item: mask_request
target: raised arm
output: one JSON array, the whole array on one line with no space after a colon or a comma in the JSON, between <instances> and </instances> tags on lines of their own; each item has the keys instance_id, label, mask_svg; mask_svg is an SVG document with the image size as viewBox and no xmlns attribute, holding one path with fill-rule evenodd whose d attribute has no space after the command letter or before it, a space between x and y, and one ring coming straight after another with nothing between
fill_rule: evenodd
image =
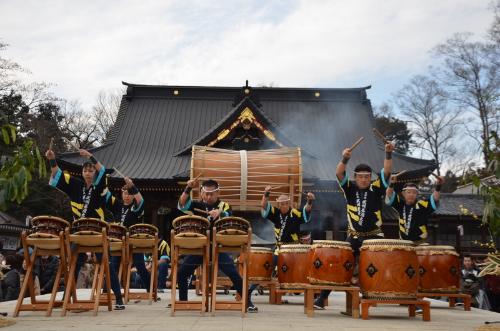
<instances>
[{"instance_id":1,"label":"raised arm","mask_svg":"<svg viewBox=\"0 0 500 331\"><path fill-rule=\"evenodd\" d=\"M345 176L346 166L348 162L352 155L352 152L350 148L347 148L343 150L342 155L342 159L337 165L336 169L336 173L337 179L341 182L342 182Z\"/></svg>"},{"instance_id":2,"label":"raised arm","mask_svg":"<svg viewBox=\"0 0 500 331\"><path fill-rule=\"evenodd\" d=\"M394 186L397 180L397 176L395 175L391 175L390 180L390 182L386 190L385 201L386 204L390 206L391 206L394 201L394 199L393 194L395 193L394 190Z\"/></svg>"},{"instance_id":3,"label":"raised arm","mask_svg":"<svg viewBox=\"0 0 500 331\"><path fill-rule=\"evenodd\" d=\"M88 151L84 149L79 149L79 152L81 156L85 158L90 160L94 165L98 173L100 170L103 166L93 155L93 154Z\"/></svg>"},{"instance_id":4,"label":"raised arm","mask_svg":"<svg viewBox=\"0 0 500 331\"><path fill-rule=\"evenodd\" d=\"M438 202L440 198L440 193L441 187L445 180L444 181L444 177L440 176L437 179L436 185L433 193L433 197L435 202Z\"/></svg>"},{"instance_id":5,"label":"raised arm","mask_svg":"<svg viewBox=\"0 0 500 331\"><path fill-rule=\"evenodd\" d=\"M264 193L262 197L261 204L261 208L262 210L266 210L269 202L269 198L271 189L271 186L266 186L265 189Z\"/></svg>"},{"instance_id":6,"label":"raised arm","mask_svg":"<svg viewBox=\"0 0 500 331\"><path fill-rule=\"evenodd\" d=\"M55 155L54 151L50 149L46 151L45 155L49 162L51 169L51 177L53 178L56 174L58 172L59 168L57 164Z\"/></svg>"},{"instance_id":7,"label":"raised arm","mask_svg":"<svg viewBox=\"0 0 500 331\"><path fill-rule=\"evenodd\" d=\"M187 185L180 197L178 202L180 207L183 208L186 204L190 197L190 194L193 188L194 188L197 186L198 180L196 179L192 179L187 182Z\"/></svg>"},{"instance_id":8,"label":"raised arm","mask_svg":"<svg viewBox=\"0 0 500 331\"><path fill-rule=\"evenodd\" d=\"M395 147L394 146L391 142L387 142L385 145L385 149L384 170L384 179L386 179L390 178L392 171L392 151L393 153Z\"/></svg>"},{"instance_id":9,"label":"raised arm","mask_svg":"<svg viewBox=\"0 0 500 331\"><path fill-rule=\"evenodd\" d=\"M305 207L306 212L307 212L309 215L312 209L314 199L315 201L315 196L312 192L308 192L307 195L307 201Z\"/></svg>"},{"instance_id":10,"label":"raised arm","mask_svg":"<svg viewBox=\"0 0 500 331\"><path fill-rule=\"evenodd\" d=\"M140 192L137 188L133 182L129 177L125 177L124 179L128 193L134 196L134 199L137 205L139 205L143 202L143 198Z\"/></svg>"}]
</instances>

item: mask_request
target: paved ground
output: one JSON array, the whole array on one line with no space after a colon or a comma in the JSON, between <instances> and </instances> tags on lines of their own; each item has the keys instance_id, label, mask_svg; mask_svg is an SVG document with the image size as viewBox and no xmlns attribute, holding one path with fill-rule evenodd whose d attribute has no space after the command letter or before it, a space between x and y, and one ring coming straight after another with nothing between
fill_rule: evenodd
<instances>
[{"instance_id":1,"label":"paved ground","mask_svg":"<svg viewBox=\"0 0 500 331\"><path fill-rule=\"evenodd\" d=\"M203 316L196 312L178 312L175 317L171 317L167 306L170 296L169 292L160 295L161 301L148 306L147 302L130 303L124 311L108 311L102 306L97 317L88 312L82 313L70 313L65 317L61 317L59 309L54 310L52 317L45 317L44 312L21 312L20 317L15 319L16 323L5 330L84 330L88 331L109 330L198 330L206 331L237 330L254 331L277 330L334 330L338 331L389 330L421 331L428 330L449 330L453 331L466 330L475 330L487 321L500 321L500 314L476 309L465 313L462 307L446 308L448 303L432 300L431 322L423 322L420 317L408 318L406 307L392 306L381 306L370 309L371 320L353 319L340 313L345 304L343 293L332 293L330 297L330 305L325 311L316 311L315 316L310 318L303 314L303 296L284 296L291 303L282 305L269 305L267 296L256 296L253 301L259 306L259 313L249 314L244 318L237 312L219 312L214 316L207 314ZM11 317L15 302L0 303L0 311L7 311ZM496 330L500 330L500 324L496 324Z\"/></svg>"}]
</instances>

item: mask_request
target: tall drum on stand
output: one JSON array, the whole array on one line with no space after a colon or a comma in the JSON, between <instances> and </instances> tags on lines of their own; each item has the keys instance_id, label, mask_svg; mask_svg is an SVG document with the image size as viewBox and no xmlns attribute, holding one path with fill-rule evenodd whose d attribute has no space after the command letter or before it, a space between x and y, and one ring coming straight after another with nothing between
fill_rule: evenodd
<instances>
[{"instance_id":1,"label":"tall drum on stand","mask_svg":"<svg viewBox=\"0 0 500 331\"><path fill-rule=\"evenodd\" d=\"M388 300L395 299L416 299L419 281L418 272L419 265L414 245L412 241L383 239L373 239L364 241L360 251L359 277L363 298L370 299Z\"/></svg>"}]
</instances>

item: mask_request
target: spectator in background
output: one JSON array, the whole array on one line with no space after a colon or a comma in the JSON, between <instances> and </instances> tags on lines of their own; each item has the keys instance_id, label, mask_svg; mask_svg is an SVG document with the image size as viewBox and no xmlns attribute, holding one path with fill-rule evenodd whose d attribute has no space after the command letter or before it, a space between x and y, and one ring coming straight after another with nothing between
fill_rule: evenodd
<instances>
[{"instance_id":1,"label":"spectator in background","mask_svg":"<svg viewBox=\"0 0 500 331\"><path fill-rule=\"evenodd\" d=\"M0 301L4 301L17 300L19 295L21 282L20 279L21 259L18 255L12 254L14 255L8 255L5 257L6 263L10 268L8 272L4 276L3 280L1 282L3 296Z\"/></svg>"},{"instance_id":2,"label":"spectator in background","mask_svg":"<svg viewBox=\"0 0 500 331\"><path fill-rule=\"evenodd\" d=\"M37 258L36 265L36 271L35 271L39 278L40 288L40 293L42 294L51 293L59 265L59 258L55 256L42 256Z\"/></svg>"},{"instance_id":3,"label":"spectator in background","mask_svg":"<svg viewBox=\"0 0 500 331\"><path fill-rule=\"evenodd\" d=\"M475 264L471 257L467 255L463 257L463 266L461 275L462 277L462 283L461 285L463 293L471 295L472 299L472 305L477 308L489 310L490 306L488 299L485 292L482 287L482 279L478 277L480 271L475 266Z\"/></svg>"}]
</instances>

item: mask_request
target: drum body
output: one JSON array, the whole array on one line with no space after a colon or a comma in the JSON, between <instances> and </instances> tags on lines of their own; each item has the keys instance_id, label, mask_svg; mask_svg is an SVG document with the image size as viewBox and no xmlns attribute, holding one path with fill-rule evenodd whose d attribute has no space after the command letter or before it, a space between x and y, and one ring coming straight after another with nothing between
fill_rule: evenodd
<instances>
[{"instance_id":1,"label":"drum body","mask_svg":"<svg viewBox=\"0 0 500 331\"><path fill-rule=\"evenodd\" d=\"M126 235L127 231L127 228L117 223L110 223L109 226L108 237L110 241L123 241L123 239Z\"/></svg>"},{"instance_id":2,"label":"drum body","mask_svg":"<svg viewBox=\"0 0 500 331\"><path fill-rule=\"evenodd\" d=\"M302 178L301 153L299 148L284 148L264 150L247 151L243 150L239 151L201 146L192 146L191 179L201 175L201 180L212 178L217 181L221 188L220 199L230 204L233 210L250 210L259 211L262 193L268 184L276 187L272 193L272 199L276 198L280 194L290 194L292 207L298 208L301 202ZM200 190L193 190L193 199L201 200ZM251 116L247 118L255 120L255 117Z\"/></svg>"},{"instance_id":3,"label":"drum body","mask_svg":"<svg viewBox=\"0 0 500 331\"><path fill-rule=\"evenodd\" d=\"M186 215L184 216L180 216L173 220L172 225L174 236L175 241L177 246L184 248L193 249L200 248L206 245L207 237L207 232L211 223L205 218L199 216L193 215Z\"/></svg>"},{"instance_id":4,"label":"drum body","mask_svg":"<svg viewBox=\"0 0 500 331\"><path fill-rule=\"evenodd\" d=\"M42 249L46 249L50 250L59 248L61 244L59 234L63 232L70 227L70 223L65 220L58 217L52 216L37 216L32 219L33 231L27 237L27 241L28 245L35 246Z\"/></svg>"},{"instance_id":5,"label":"drum body","mask_svg":"<svg viewBox=\"0 0 500 331\"><path fill-rule=\"evenodd\" d=\"M117 223L110 223L109 226L108 237L110 244L110 250L113 252L122 251L123 245L125 244L124 239L126 236L127 232L127 228Z\"/></svg>"},{"instance_id":6,"label":"drum body","mask_svg":"<svg viewBox=\"0 0 500 331\"><path fill-rule=\"evenodd\" d=\"M138 223L140 224L135 224L129 227L130 238L139 238L152 239L156 237L158 233L158 228L155 226L148 224L142 223Z\"/></svg>"},{"instance_id":7,"label":"drum body","mask_svg":"<svg viewBox=\"0 0 500 331\"><path fill-rule=\"evenodd\" d=\"M416 248L419 264L419 273L420 275L419 290L421 292L457 293L460 289L460 264L459 255L452 246L420 246Z\"/></svg>"},{"instance_id":8,"label":"drum body","mask_svg":"<svg viewBox=\"0 0 500 331\"><path fill-rule=\"evenodd\" d=\"M109 229L109 224L99 219L91 218L82 218L73 222L71 229L70 242L78 244L82 246L101 246L103 243L103 229L106 229L106 234Z\"/></svg>"},{"instance_id":9,"label":"drum body","mask_svg":"<svg viewBox=\"0 0 500 331\"><path fill-rule=\"evenodd\" d=\"M364 298L371 299L389 300L394 299L415 299L417 294L419 280L418 269L418 260L413 242L402 240L376 239L364 240L360 253L359 274L360 285L362 292Z\"/></svg>"},{"instance_id":10,"label":"drum body","mask_svg":"<svg viewBox=\"0 0 500 331\"><path fill-rule=\"evenodd\" d=\"M158 232L158 228L152 225L143 223L138 223L140 224L135 224L129 227L129 244L134 247L139 247L146 248L158 245L157 244Z\"/></svg>"},{"instance_id":11,"label":"drum body","mask_svg":"<svg viewBox=\"0 0 500 331\"><path fill-rule=\"evenodd\" d=\"M262 247L251 247L251 248L248 254L248 279L252 281L269 281L271 280L274 267L273 262L273 252L270 248ZM242 272L242 268L240 264L240 273ZM241 257L240 260L241 263Z\"/></svg>"},{"instance_id":12,"label":"drum body","mask_svg":"<svg viewBox=\"0 0 500 331\"><path fill-rule=\"evenodd\" d=\"M250 228L250 223L243 218L235 217L226 217L215 221L214 225L215 229L215 235L217 242L225 246L239 246L249 242L248 232Z\"/></svg>"},{"instance_id":13,"label":"drum body","mask_svg":"<svg viewBox=\"0 0 500 331\"><path fill-rule=\"evenodd\" d=\"M311 284L326 285L334 285L347 286L351 284L351 279L353 275L355 261L352 249L350 243L346 242L321 240L323 241L314 241L309 256L309 280Z\"/></svg>"},{"instance_id":14,"label":"drum body","mask_svg":"<svg viewBox=\"0 0 500 331\"><path fill-rule=\"evenodd\" d=\"M299 244L295 245L282 245L279 250L278 261L278 280L280 284L280 288L288 288L292 289L297 288L303 288L303 286L309 284L308 276L309 268L309 256L311 245L302 245Z\"/></svg>"},{"instance_id":15,"label":"drum body","mask_svg":"<svg viewBox=\"0 0 500 331\"><path fill-rule=\"evenodd\" d=\"M63 219L58 217L52 216L37 216L32 219L33 232L40 237L44 235L49 238L52 237L58 237L61 231L64 232L66 228L70 227L70 223Z\"/></svg>"}]
</instances>

